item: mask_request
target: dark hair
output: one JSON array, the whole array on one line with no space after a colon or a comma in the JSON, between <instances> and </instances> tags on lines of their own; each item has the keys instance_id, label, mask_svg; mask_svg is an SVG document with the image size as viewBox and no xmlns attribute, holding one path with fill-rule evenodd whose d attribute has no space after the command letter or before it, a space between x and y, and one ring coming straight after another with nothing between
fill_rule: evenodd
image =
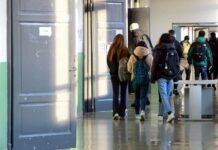
<instances>
[{"instance_id":1,"label":"dark hair","mask_svg":"<svg viewBox=\"0 0 218 150\"><path fill-rule=\"evenodd\" d=\"M184 38L184 40L189 40L189 36L187 34Z\"/></svg>"},{"instance_id":2,"label":"dark hair","mask_svg":"<svg viewBox=\"0 0 218 150\"><path fill-rule=\"evenodd\" d=\"M198 34L199 37L204 37L205 35L205 31L201 30L200 30Z\"/></svg>"},{"instance_id":3,"label":"dark hair","mask_svg":"<svg viewBox=\"0 0 218 150\"><path fill-rule=\"evenodd\" d=\"M160 38L159 44L164 43L173 43L173 41L172 36L168 33L163 33Z\"/></svg>"},{"instance_id":4,"label":"dark hair","mask_svg":"<svg viewBox=\"0 0 218 150\"><path fill-rule=\"evenodd\" d=\"M215 32L211 32L210 34L211 38L216 38L216 36Z\"/></svg>"},{"instance_id":5,"label":"dark hair","mask_svg":"<svg viewBox=\"0 0 218 150\"><path fill-rule=\"evenodd\" d=\"M167 32L171 35L174 35L175 33L176 32L172 29Z\"/></svg>"},{"instance_id":6,"label":"dark hair","mask_svg":"<svg viewBox=\"0 0 218 150\"><path fill-rule=\"evenodd\" d=\"M143 41L139 41L136 45L136 46L140 46L148 48L145 42Z\"/></svg>"}]
</instances>

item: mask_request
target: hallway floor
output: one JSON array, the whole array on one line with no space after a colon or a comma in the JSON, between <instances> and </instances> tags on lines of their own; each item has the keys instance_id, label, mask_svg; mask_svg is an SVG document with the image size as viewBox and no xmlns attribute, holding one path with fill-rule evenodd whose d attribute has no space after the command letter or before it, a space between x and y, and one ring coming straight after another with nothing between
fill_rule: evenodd
<instances>
[{"instance_id":1,"label":"hallway floor","mask_svg":"<svg viewBox=\"0 0 218 150\"><path fill-rule=\"evenodd\" d=\"M147 113L146 119L143 123L135 119L134 108L129 107L128 105L127 118L124 120L113 121L112 116L112 112L103 112L89 113L85 114L83 118L78 118L77 129L77 148L71 150L218 150L218 129L217 108L214 110L216 115L213 119L209 119L198 121L189 121L185 119L181 118L177 120L170 124L162 120L158 116L158 101L157 94L151 94L150 97L151 101L151 105ZM171 97L175 103L175 107L178 111L177 114L179 117L182 112L182 105L183 97L173 96ZM133 100L133 95L129 95L129 106ZM217 106L217 101L215 100L215 106ZM216 91L215 99L218 94Z\"/></svg>"}]
</instances>

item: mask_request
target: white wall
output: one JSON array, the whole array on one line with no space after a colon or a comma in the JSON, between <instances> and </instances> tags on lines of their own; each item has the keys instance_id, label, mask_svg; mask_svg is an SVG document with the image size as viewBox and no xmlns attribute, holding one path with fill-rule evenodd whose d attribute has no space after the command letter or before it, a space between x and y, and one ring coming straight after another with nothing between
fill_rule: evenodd
<instances>
[{"instance_id":1,"label":"white wall","mask_svg":"<svg viewBox=\"0 0 218 150\"><path fill-rule=\"evenodd\" d=\"M172 28L172 23L193 23L218 22L218 0L150 0L150 22L151 38L153 43L156 44L161 34L165 32L169 32L167 31Z\"/></svg>"},{"instance_id":2,"label":"white wall","mask_svg":"<svg viewBox=\"0 0 218 150\"><path fill-rule=\"evenodd\" d=\"M6 7L6 1L8 0L0 0L0 7L1 5L0 10L0 63L2 62L6 62L7 55L6 54L6 49L7 51L6 47L7 43L6 42L7 40L6 39L7 27L6 29L7 25L6 18L7 18Z\"/></svg>"}]
</instances>

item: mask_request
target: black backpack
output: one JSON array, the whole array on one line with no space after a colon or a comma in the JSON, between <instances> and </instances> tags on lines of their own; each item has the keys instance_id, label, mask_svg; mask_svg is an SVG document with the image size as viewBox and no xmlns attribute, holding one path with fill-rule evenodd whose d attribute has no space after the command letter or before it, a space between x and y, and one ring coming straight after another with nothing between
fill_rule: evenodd
<instances>
[{"instance_id":1,"label":"black backpack","mask_svg":"<svg viewBox=\"0 0 218 150\"><path fill-rule=\"evenodd\" d=\"M162 75L168 78L175 78L179 73L179 58L178 54L176 50L168 50L167 52L165 51L160 52L159 64L158 64L160 71Z\"/></svg>"},{"instance_id":2,"label":"black backpack","mask_svg":"<svg viewBox=\"0 0 218 150\"><path fill-rule=\"evenodd\" d=\"M206 50L207 44L205 43L195 42L194 45L193 50L193 54L192 54L194 61L199 62L204 61L206 58Z\"/></svg>"}]
</instances>

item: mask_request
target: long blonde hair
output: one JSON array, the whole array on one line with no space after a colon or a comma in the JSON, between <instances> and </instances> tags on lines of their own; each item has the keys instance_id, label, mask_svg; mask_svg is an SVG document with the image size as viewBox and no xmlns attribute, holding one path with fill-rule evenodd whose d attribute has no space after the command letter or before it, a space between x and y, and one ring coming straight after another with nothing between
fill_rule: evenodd
<instances>
[{"instance_id":1,"label":"long blonde hair","mask_svg":"<svg viewBox=\"0 0 218 150\"><path fill-rule=\"evenodd\" d=\"M115 55L116 55L117 61L118 61L123 57L127 57L128 55L128 50L125 44L123 35L119 34L117 34L114 38L112 43L109 49L109 51L107 57L110 62L112 61Z\"/></svg>"}]
</instances>

